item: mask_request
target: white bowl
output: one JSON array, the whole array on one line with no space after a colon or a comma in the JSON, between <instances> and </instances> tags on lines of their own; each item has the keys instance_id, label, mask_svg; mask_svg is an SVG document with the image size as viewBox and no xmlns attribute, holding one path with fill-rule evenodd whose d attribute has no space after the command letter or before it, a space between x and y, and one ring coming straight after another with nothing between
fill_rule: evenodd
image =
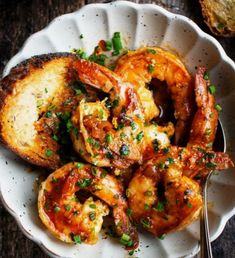
<instances>
[{"instance_id":1,"label":"white bowl","mask_svg":"<svg viewBox=\"0 0 235 258\"><path fill-rule=\"evenodd\" d=\"M4 75L8 74L11 68L25 59L35 55L53 52L69 51L73 48L84 48L89 54L100 39L110 39L114 32L118 31L122 34L126 46L132 50L143 45L158 46L177 52L181 56L190 72L194 75L196 66L205 64L210 70L210 78L218 87L217 100L223 108L220 120L223 124L226 137L227 152L234 158L235 141L232 134L235 128L235 113L231 110L235 97L235 66L232 60L227 56L219 43L212 37L205 33L191 20L183 16L173 14L158 6L147 4L140 5L129 2L120 1L108 4L96 4L88 5L73 13L60 16L51 22L45 29L32 35L25 43L21 50L9 62L4 71ZM53 237L42 224L38 217L36 205L37 193L34 189L35 181L40 174L40 170L29 171L29 165L24 162L2 146L0 146L0 195L3 203L9 212L14 216L22 230L28 237L40 245L50 256L57 257L115 258L128 257L128 253L114 240L101 238L95 246L84 245L69 245L61 242ZM141 242L140 249L136 254L140 258L159 257L191 257L199 251L199 225L197 221L185 230L174 234L170 234L163 240L157 239L146 233L140 235ZM212 240L219 236L229 218L235 214L235 177L232 171L226 171L212 177L209 192L210 209L209 214L210 229ZM84 35L83 39L79 38L80 34Z\"/></svg>"}]
</instances>

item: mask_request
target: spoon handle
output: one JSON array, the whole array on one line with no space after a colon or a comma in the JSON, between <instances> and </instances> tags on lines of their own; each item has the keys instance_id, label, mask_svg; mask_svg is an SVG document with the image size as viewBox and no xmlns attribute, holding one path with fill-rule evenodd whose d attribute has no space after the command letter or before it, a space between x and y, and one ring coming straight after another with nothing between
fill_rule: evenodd
<instances>
[{"instance_id":1,"label":"spoon handle","mask_svg":"<svg viewBox=\"0 0 235 258\"><path fill-rule=\"evenodd\" d=\"M212 253L210 241L209 228L208 221L207 202L207 183L209 180L210 174L207 178L203 188L203 206L201 211L200 224L200 249L201 247L200 256L202 258L213 258Z\"/></svg>"}]
</instances>

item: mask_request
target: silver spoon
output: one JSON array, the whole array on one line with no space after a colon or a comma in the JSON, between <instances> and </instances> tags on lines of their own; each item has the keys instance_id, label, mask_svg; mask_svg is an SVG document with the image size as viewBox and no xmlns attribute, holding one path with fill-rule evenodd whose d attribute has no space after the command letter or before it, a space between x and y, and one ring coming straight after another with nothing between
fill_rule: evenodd
<instances>
[{"instance_id":1,"label":"silver spoon","mask_svg":"<svg viewBox=\"0 0 235 258\"><path fill-rule=\"evenodd\" d=\"M208 219L207 200L207 190L208 182L212 173L212 170L205 178L202 183L202 190L203 204L200 216L200 257L203 258L212 258L212 252L211 247L209 230Z\"/></svg>"},{"instance_id":2,"label":"silver spoon","mask_svg":"<svg viewBox=\"0 0 235 258\"><path fill-rule=\"evenodd\" d=\"M200 221L200 257L203 258L211 258L213 257L212 252L210 240L210 236L209 229L208 220L207 199L207 191L208 183L213 171L212 171L203 179L202 184L202 190L203 204L201 212ZM221 124L219 120L215 141L215 145L214 143L213 149L217 151L225 151L225 137L223 129Z\"/></svg>"}]
</instances>

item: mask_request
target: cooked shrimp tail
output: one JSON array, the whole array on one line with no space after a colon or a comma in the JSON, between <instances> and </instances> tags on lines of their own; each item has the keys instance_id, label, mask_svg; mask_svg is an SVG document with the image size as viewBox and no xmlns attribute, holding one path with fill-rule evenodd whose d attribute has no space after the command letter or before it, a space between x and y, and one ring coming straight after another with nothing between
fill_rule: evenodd
<instances>
[{"instance_id":1,"label":"cooked shrimp tail","mask_svg":"<svg viewBox=\"0 0 235 258\"><path fill-rule=\"evenodd\" d=\"M82 242L89 244L95 244L98 239L98 234L102 226L104 216L108 215L110 207L113 211L113 217L117 229L117 233L120 237L124 234L130 237L127 247L134 248L138 246L138 235L136 230L132 225L126 213L127 207L127 203L124 197L124 191L122 185L114 176L108 175L106 171L102 169L76 162L67 164L50 175L42 185L39 194L38 200L39 216L48 229L58 238L67 243ZM79 199L79 194L81 190L85 191L88 198L82 203ZM93 198L97 197L98 201Z\"/></svg>"},{"instance_id":2,"label":"cooked shrimp tail","mask_svg":"<svg viewBox=\"0 0 235 258\"><path fill-rule=\"evenodd\" d=\"M123 80L131 83L138 89L137 93L142 91L138 90L145 87L147 83L150 83L153 77L162 81L166 81L175 109L175 117L177 121L175 136L175 144L178 144L184 137L192 117L194 109L192 76L187 71L184 65L178 57L160 48L152 47L147 48L143 48L137 51L131 51L126 55L119 59L115 72L121 76ZM155 109L145 108L145 119L148 121L159 114L152 111ZM146 107L148 103L143 97L139 96L142 106ZM148 98L149 102L151 102L153 98Z\"/></svg>"},{"instance_id":3,"label":"cooked shrimp tail","mask_svg":"<svg viewBox=\"0 0 235 258\"><path fill-rule=\"evenodd\" d=\"M173 146L169 148L168 154L165 154L164 151L160 151L154 158L158 158L159 156L164 157L170 159L178 160L181 164L184 175L190 178L194 178L196 176L198 179L204 176L212 170L223 170L228 169L234 167L234 163L230 158L228 154L221 152L208 151L208 150L198 147L185 147L185 148Z\"/></svg>"},{"instance_id":4,"label":"cooked shrimp tail","mask_svg":"<svg viewBox=\"0 0 235 258\"><path fill-rule=\"evenodd\" d=\"M140 224L147 230L160 238L164 234L182 229L185 227L197 218L202 204L202 198L200 192L200 188L198 183L182 174L182 167L179 161L162 156L159 156L149 161L136 172L129 184L128 189L128 199L129 205L132 211L132 217L135 222Z\"/></svg>"},{"instance_id":5,"label":"cooked shrimp tail","mask_svg":"<svg viewBox=\"0 0 235 258\"><path fill-rule=\"evenodd\" d=\"M199 67L196 74L195 81L195 91L197 108L198 108L193 120L189 138L188 146L196 146L208 149L211 149L215 138L217 128L218 120L218 112L215 107L215 99L210 89L211 85L206 68L202 67Z\"/></svg>"},{"instance_id":6,"label":"cooked shrimp tail","mask_svg":"<svg viewBox=\"0 0 235 258\"><path fill-rule=\"evenodd\" d=\"M119 116L123 108L127 110L127 114L143 117L142 112L143 114L143 109L139 102L139 98L134 88L131 84L122 81L120 77L113 72L106 68L100 65L84 60L76 60L73 64L74 69L78 72L78 79L82 81L83 83L88 84L106 93L109 93L112 101L115 102L115 107L113 108L113 112L115 116Z\"/></svg>"}]
</instances>

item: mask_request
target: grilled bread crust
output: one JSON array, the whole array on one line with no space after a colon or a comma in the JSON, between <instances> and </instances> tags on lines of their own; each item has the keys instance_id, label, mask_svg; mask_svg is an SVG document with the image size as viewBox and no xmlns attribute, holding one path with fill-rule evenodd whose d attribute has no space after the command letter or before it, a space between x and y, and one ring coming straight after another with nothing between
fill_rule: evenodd
<instances>
[{"instance_id":1,"label":"grilled bread crust","mask_svg":"<svg viewBox=\"0 0 235 258\"><path fill-rule=\"evenodd\" d=\"M235 0L199 0L200 3L202 8L202 13L206 23L209 27L212 32L213 33L218 36L230 37L235 36Z\"/></svg>"},{"instance_id":2,"label":"grilled bread crust","mask_svg":"<svg viewBox=\"0 0 235 258\"><path fill-rule=\"evenodd\" d=\"M21 63L12 69L9 75L4 78L0 81L0 139L7 147L27 161L34 164L51 169L56 169L61 165L60 158L57 152L59 148L58 143L52 139L51 134L56 122L56 118L46 118L45 114L50 108L61 104L71 93L66 85L67 85L68 68L75 58L74 55L67 53L50 54L35 56Z\"/></svg>"}]
</instances>

